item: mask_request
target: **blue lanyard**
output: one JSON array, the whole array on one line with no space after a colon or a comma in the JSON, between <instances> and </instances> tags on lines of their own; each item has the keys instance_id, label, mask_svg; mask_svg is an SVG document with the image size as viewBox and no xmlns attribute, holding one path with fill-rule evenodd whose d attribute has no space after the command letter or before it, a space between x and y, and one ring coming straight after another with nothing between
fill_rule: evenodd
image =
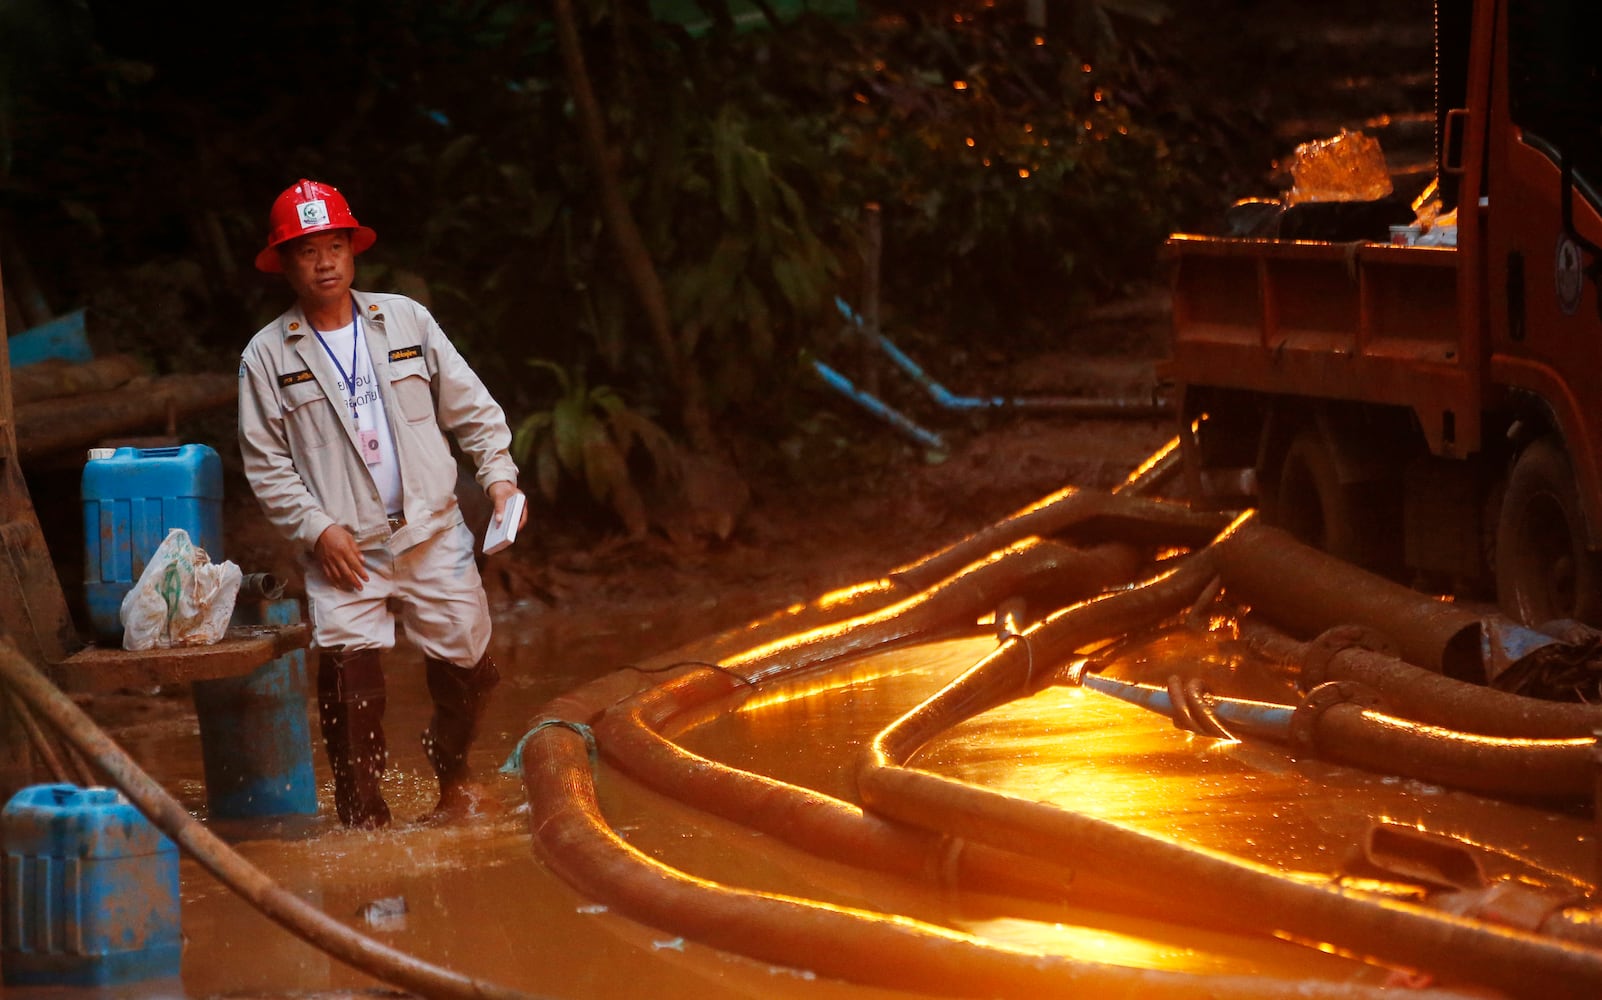
<instances>
[{"instance_id":1,"label":"blue lanyard","mask_svg":"<svg viewBox=\"0 0 1602 1000\"><path fill-rule=\"evenodd\" d=\"M348 394L347 402L351 410L353 419L357 418L357 407L355 402L356 388L355 378L358 368L358 362L361 338L360 315L353 298L352 304L353 326L353 347L351 368L348 374L320 332L312 325L313 332L339 373L347 388Z\"/></svg>"}]
</instances>

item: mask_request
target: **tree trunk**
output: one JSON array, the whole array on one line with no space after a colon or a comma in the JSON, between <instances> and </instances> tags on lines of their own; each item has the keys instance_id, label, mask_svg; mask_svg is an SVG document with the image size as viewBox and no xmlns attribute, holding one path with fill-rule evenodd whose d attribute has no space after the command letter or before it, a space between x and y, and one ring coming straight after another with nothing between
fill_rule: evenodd
<instances>
[{"instance_id":1,"label":"tree trunk","mask_svg":"<svg viewBox=\"0 0 1602 1000\"><path fill-rule=\"evenodd\" d=\"M574 103L585 155L596 178L604 223L647 318L651 335L681 398L681 413L691 445L700 452L716 451L699 376L683 353L673 330L665 292L651 256L625 198L615 161L608 148L602 112L589 78L571 0L553 0L558 41Z\"/></svg>"},{"instance_id":2,"label":"tree trunk","mask_svg":"<svg viewBox=\"0 0 1602 1000\"><path fill-rule=\"evenodd\" d=\"M12 371L12 388L14 405L19 406L46 399L114 389L127 383L145 372L137 358L123 354L115 354L76 364L59 359L44 360Z\"/></svg>"}]
</instances>

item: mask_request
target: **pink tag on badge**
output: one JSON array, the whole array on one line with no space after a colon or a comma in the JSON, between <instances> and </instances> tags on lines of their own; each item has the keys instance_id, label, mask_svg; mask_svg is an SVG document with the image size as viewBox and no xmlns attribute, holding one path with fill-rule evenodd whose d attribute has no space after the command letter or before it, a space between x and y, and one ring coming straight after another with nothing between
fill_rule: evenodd
<instances>
[{"instance_id":1,"label":"pink tag on badge","mask_svg":"<svg viewBox=\"0 0 1602 1000\"><path fill-rule=\"evenodd\" d=\"M358 430L358 438L361 451L367 466L375 466L381 464L382 458L376 430Z\"/></svg>"}]
</instances>

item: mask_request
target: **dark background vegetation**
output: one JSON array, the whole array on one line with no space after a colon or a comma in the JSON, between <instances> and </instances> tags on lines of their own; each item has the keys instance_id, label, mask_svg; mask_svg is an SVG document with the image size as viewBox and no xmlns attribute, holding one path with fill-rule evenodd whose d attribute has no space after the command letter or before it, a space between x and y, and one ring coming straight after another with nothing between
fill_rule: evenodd
<instances>
[{"instance_id":1,"label":"dark background vegetation","mask_svg":"<svg viewBox=\"0 0 1602 1000\"><path fill-rule=\"evenodd\" d=\"M359 286L404 291L428 303L522 429L519 448L546 488L567 482L628 518L615 480L663 463L684 434L681 401L602 223L595 175L586 163L548 2L402 0L239 4L129 0L0 0L0 230L8 281L27 267L55 310L87 306L98 347L140 353L157 371L230 370L248 337L287 304L282 283L252 270L272 196L304 175L338 185L381 241L360 263ZM864 203L883 205L882 309L900 341L940 371L980 345L1023 353L1059 337L1067 317L1154 277L1161 238L1174 229L1209 229L1232 199L1265 191L1273 137L1243 83L1252 71L1229 47L1229 21L1253 16L1255 3L1050 2L1047 31L1025 24L1023 1L858 0L855 18L806 14L755 30L734 30L725 0L702 0L714 27L701 34L651 16L647 0L573 0L591 80L604 108L610 155L665 291L675 342L693 371L719 441L774 441L820 404L804 358L841 349L835 294L860 303ZM742 464L768 460L768 449L734 445Z\"/></svg>"}]
</instances>

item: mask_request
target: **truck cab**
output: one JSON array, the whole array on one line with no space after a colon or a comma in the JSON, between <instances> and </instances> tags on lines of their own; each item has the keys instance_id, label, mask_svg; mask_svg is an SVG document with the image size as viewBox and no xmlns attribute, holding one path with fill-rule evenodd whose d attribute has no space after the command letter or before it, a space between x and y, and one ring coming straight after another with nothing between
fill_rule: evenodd
<instances>
[{"instance_id":1,"label":"truck cab","mask_svg":"<svg viewBox=\"0 0 1602 1000\"><path fill-rule=\"evenodd\" d=\"M1199 504L1260 504L1266 516L1340 556L1427 586L1496 599L1513 616L1531 625L1566 617L1602 625L1602 301L1597 285L1602 262L1602 52L1585 43L1602 25L1602 6L1576 0L1438 0L1436 7L1436 171L1443 208L1458 213L1455 246L1394 245L1384 230L1326 239L1238 238L1174 235L1166 248L1173 267L1173 344L1164 372L1175 388L1189 492Z\"/></svg>"}]
</instances>

